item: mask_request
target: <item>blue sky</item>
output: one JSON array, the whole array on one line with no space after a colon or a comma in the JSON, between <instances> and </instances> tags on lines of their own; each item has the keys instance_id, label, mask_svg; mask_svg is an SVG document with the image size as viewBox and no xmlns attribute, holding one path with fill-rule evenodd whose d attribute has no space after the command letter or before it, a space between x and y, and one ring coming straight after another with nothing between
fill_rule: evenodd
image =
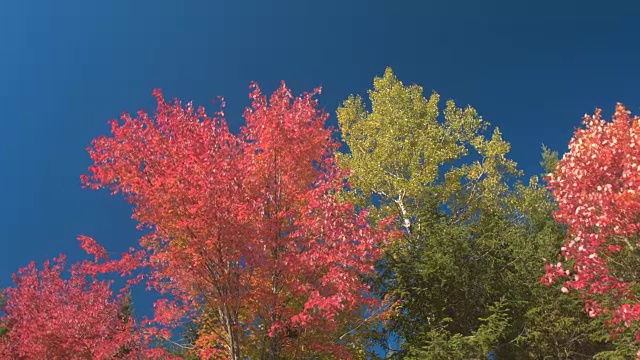
<instances>
[{"instance_id":1,"label":"blue sky","mask_svg":"<svg viewBox=\"0 0 640 360\"><path fill-rule=\"evenodd\" d=\"M248 83L254 79L270 92L284 79L297 93L323 85L322 105L332 114L330 124L335 124L335 108L351 93L363 93L371 87L373 77L390 65L404 83L418 83L464 105L471 104L512 143L512 156L529 175L541 172L538 164L541 142L563 152L582 115L602 106L608 117L619 100L636 112L640 109L637 86L640 79L640 56L639 37L640 3L607 1L332 1L130 1L50 1L16 0L3 2L0 12L0 101L2 128L0 132L0 188L4 192L0 206L0 287L10 285L12 273L32 260L41 261L63 252L78 260L80 254L75 237L79 234L91 235L114 252L124 251L140 237L130 216L130 207L119 197L112 197L105 191L82 190L78 179L90 163L85 149L93 138L110 131L106 121L119 116L121 111L153 110L152 88L161 87L167 97L176 97L206 106L218 95L226 97L228 120L235 130L242 122L241 111L248 103Z\"/></svg>"}]
</instances>

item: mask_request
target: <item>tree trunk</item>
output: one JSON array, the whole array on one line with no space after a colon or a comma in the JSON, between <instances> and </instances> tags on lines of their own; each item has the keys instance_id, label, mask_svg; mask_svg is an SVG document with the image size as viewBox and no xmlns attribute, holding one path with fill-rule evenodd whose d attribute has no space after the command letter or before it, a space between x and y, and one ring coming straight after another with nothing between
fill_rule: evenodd
<instances>
[{"instance_id":1,"label":"tree trunk","mask_svg":"<svg viewBox=\"0 0 640 360\"><path fill-rule=\"evenodd\" d=\"M395 202L399 210L401 216L403 220L403 225L409 234L413 233L412 232L412 228L411 219L410 219L403 202L403 195L399 195L397 200L395 200Z\"/></svg>"},{"instance_id":2,"label":"tree trunk","mask_svg":"<svg viewBox=\"0 0 640 360\"><path fill-rule=\"evenodd\" d=\"M236 324L236 320L232 318L232 315L229 309L226 305L219 308L218 310L227 333L228 339L227 338L229 349L229 360L240 360L241 356L240 347Z\"/></svg>"}]
</instances>

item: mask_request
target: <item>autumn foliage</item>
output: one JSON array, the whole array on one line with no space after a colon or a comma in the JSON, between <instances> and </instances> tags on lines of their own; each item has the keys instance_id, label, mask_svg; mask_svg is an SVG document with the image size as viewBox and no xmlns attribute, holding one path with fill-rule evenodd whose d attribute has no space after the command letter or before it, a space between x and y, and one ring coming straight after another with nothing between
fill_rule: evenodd
<instances>
[{"instance_id":1,"label":"autumn foliage","mask_svg":"<svg viewBox=\"0 0 640 360\"><path fill-rule=\"evenodd\" d=\"M0 341L0 359L112 359L116 357L122 359L136 359L141 353L140 341L134 319L123 311L124 306L122 293L114 296L110 282L88 279L81 263L71 266L69 277L64 270L66 263L66 257L62 256L52 261L46 261L42 269L38 270L35 263L31 263L14 276L15 286L6 290L6 303L3 309L5 315L2 319L7 329L7 333Z\"/></svg>"},{"instance_id":2,"label":"autumn foliage","mask_svg":"<svg viewBox=\"0 0 640 360\"><path fill-rule=\"evenodd\" d=\"M451 100L441 112L437 93L426 99L421 86L404 86L388 68L369 93L370 111L362 97L350 96L338 110L338 122L349 150L338 154L339 145L317 100L320 88L295 97L284 83L269 97L252 83L244 125L234 134L225 119L223 98L218 111L208 115L203 107L164 98L160 89L152 92L158 103L154 113L123 114L119 120L111 120L111 135L95 138L88 149L92 164L80 180L86 189L107 189L129 201L142 235L138 244L116 258L108 255L106 249L90 236L79 235L80 247L91 257L68 266L64 254L39 268L33 262L14 275L14 286L0 292L0 359L355 359L374 358L371 344L389 348L386 356L401 359L482 358L492 354L501 358L627 358L636 354L640 340L639 234L640 218L640 120L618 103L612 122L604 121L600 110L583 120L562 160L545 148L543 157L549 189L534 176L524 184L515 162L507 157L510 145L496 128L490 138L483 133L489 126L472 107L460 108ZM159 294L151 317L135 318L127 293L138 283ZM542 278L544 260L559 255ZM112 278L120 276L124 286L114 291ZM539 284L557 285L560 291Z\"/></svg>"},{"instance_id":3,"label":"autumn foliage","mask_svg":"<svg viewBox=\"0 0 640 360\"><path fill-rule=\"evenodd\" d=\"M568 237L562 249L563 261L547 266L547 275L541 280L548 285L558 278L564 280L563 292L578 290L586 300L586 309L592 317L603 317L616 333L623 327L637 328L637 322L640 318L640 300L637 296L635 269L632 261L637 252L640 221L640 161L640 118L632 115L622 104L618 104L612 122L607 122L602 118L601 111L597 110L593 116L584 116L584 127L577 130L569 145L569 151L559 163L555 174L550 174L549 185L558 204L556 219L568 228ZM635 336L640 340L640 332Z\"/></svg>"},{"instance_id":4,"label":"autumn foliage","mask_svg":"<svg viewBox=\"0 0 640 360\"><path fill-rule=\"evenodd\" d=\"M158 103L155 116L140 111L135 118L126 114L112 124L112 136L96 138L89 150L94 163L82 181L90 188L108 187L113 193L122 193L134 206L133 218L150 231L140 242L148 252L149 284L167 296L156 304L156 322L168 328L188 319L198 322L200 330L197 346L200 356L240 359L242 353L260 353L267 358L276 358L289 352L332 354L340 358L350 358L350 350L342 341L367 309L371 314L379 304L369 293L362 277L373 273L373 265L380 255L380 245L390 236L386 230L370 227L365 212L357 212L352 204L341 202L334 196L345 187L344 176L335 164L333 152L338 145L325 125L327 115L318 109L315 97L319 90L294 98L284 84L268 99L255 84L250 95L252 103L245 113L246 124L237 135L230 132L221 110L211 118L200 108L177 101L167 102L158 89L154 93Z\"/></svg>"}]
</instances>

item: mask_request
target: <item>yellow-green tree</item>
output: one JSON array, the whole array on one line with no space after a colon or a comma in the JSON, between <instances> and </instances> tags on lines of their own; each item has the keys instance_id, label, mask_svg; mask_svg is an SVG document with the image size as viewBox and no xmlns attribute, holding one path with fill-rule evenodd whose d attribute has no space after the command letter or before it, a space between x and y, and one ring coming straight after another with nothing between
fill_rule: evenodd
<instances>
[{"instance_id":1,"label":"yellow-green tree","mask_svg":"<svg viewBox=\"0 0 640 360\"><path fill-rule=\"evenodd\" d=\"M398 357L429 359L486 358L489 351L505 358L580 358L582 353L589 357L607 347L596 338L600 335L598 324L590 323L574 295L556 296L558 289L542 287L538 282L544 271L544 259L554 259L564 231L552 219L553 204L545 187L534 176L527 184L521 181L522 174L515 162L507 157L510 147L496 127L487 137L488 125L472 107L460 108L450 99L441 114L438 93L425 98L419 85L404 86L388 68L383 76L375 78L373 88L369 93L370 109L361 96L350 96L337 111L342 136L350 151L339 155L339 165L351 171L350 182L355 190L348 196L373 209L375 216L396 216L405 236L391 245L379 267L379 277L374 281L378 293L399 301L400 307L385 329L404 338L402 349L394 354ZM545 164L554 162L547 150Z\"/></svg>"}]
</instances>

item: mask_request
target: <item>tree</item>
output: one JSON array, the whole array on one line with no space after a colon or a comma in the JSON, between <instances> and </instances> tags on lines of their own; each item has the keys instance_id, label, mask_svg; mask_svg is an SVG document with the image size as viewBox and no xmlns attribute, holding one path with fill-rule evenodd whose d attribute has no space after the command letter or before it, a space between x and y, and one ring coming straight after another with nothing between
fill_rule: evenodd
<instances>
[{"instance_id":1,"label":"tree","mask_svg":"<svg viewBox=\"0 0 640 360\"><path fill-rule=\"evenodd\" d=\"M14 277L15 286L5 290L6 303L3 307L4 314L0 320L6 327L0 341L0 358L23 359L111 359L115 358L128 359L137 359L142 350L134 320L123 311L123 298L113 295L109 282L88 278L81 264L76 264L70 268L70 276L67 280L62 274L67 261L63 255L52 261L46 261L42 270L38 270L34 262L23 268ZM121 352L126 348L127 352Z\"/></svg>"},{"instance_id":2,"label":"tree","mask_svg":"<svg viewBox=\"0 0 640 360\"><path fill-rule=\"evenodd\" d=\"M549 285L558 280L564 280L563 292L577 291L584 299L590 317L603 319L611 330L614 340L626 343L626 347L640 339L638 328L640 317L640 308L638 280L638 268L640 258L638 250L638 232L640 224L640 173L637 168L640 155L640 125L638 116L633 116L622 104L617 104L612 122L603 120L601 109L596 110L593 116L585 115L582 128L577 129L569 144L569 150L559 162L555 173L549 174L549 185L559 206L555 216L558 221L567 227L568 233L562 248L562 261L547 266L547 275L541 280Z\"/></svg>"},{"instance_id":3,"label":"tree","mask_svg":"<svg viewBox=\"0 0 640 360\"><path fill-rule=\"evenodd\" d=\"M548 173L554 173L557 167L559 160L558 153L557 151L553 151L549 148L543 144L542 147L542 160L540 164L544 170Z\"/></svg>"},{"instance_id":4,"label":"tree","mask_svg":"<svg viewBox=\"0 0 640 360\"><path fill-rule=\"evenodd\" d=\"M379 275L375 282L376 292L398 302L398 310L385 330L403 337L403 348L394 353L396 357L441 358L483 358L490 351L502 358L579 358L592 355L608 347L598 339L598 331L580 311L580 303L572 296L557 297L554 290L540 286L537 281L543 273L543 258L555 257L564 230L552 219L553 206L550 195L535 176L526 184L520 181L521 173L507 154L510 147L496 127L489 139L483 134L489 126L472 107L460 108L448 100L440 120L439 95L435 92L426 100L420 85L404 86L388 68L382 77L375 78L373 89L369 91L370 111L361 96L350 96L338 110L339 125L350 152L340 154L339 164L350 173L349 180L355 190L347 196L382 218L395 217L405 235L391 244L379 266ZM545 163L552 162L552 153L547 150Z\"/></svg>"},{"instance_id":5,"label":"tree","mask_svg":"<svg viewBox=\"0 0 640 360\"><path fill-rule=\"evenodd\" d=\"M153 92L159 103L154 117L140 111L136 119L126 114L112 124L112 136L95 139L89 149L93 162L88 175L82 177L83 184L94 189L108 187L115 193L121 192L134 206L133 217L150 230L140 241L148 253L150 272L149 284L170 296L156 303L156 322L167 326L179 324L188 319L198 322L199 334L196 344L201 357L241 359L247 353L254 358L275 359L326 354L340 358L351 358L361 345L349 341L359 324L378 312L380 303L372 296L362 278L370 276L381 251L380 247L390 235L384 222L380 228L370 227L366 211L357 211L352 203L339 202L334 195L345 188L344 175L335 164L333 153L338 144L331 137L331 130L324 127L327 114L318 110L315 98L319 90L294 98L284 84L268 99L255 84L250 95L253 104L245 112L246 125L237 136L229 132L222 110L210 117L190 103L184 106L178 101L166 102L159 90Z\"/></svg>"}]
</instances>

